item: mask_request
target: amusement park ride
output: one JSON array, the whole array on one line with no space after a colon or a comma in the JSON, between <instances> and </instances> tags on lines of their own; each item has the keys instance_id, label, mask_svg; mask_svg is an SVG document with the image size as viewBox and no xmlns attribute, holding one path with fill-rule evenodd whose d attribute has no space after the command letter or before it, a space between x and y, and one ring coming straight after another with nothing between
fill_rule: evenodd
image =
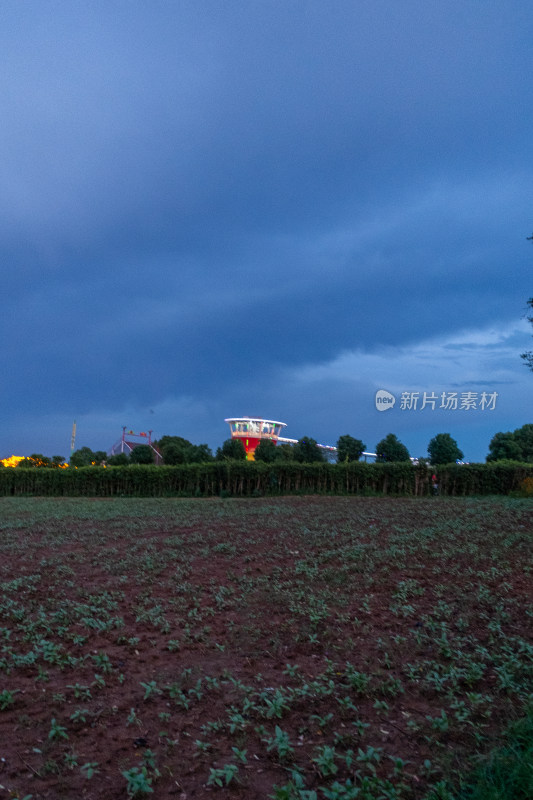
<instances>
[{"instance_id":1,"label":"amusement park ride","mask_svg":"<svg viewBox=\"0 0 533 800\"><path fill-rule=\"evenodd\" d=\"M292 444L298 441L280 436L282 429L286 427L286 423L277 421L245 417L239 418L228 418L224 421L229 424L232 438L240 440L245 448L247 460L255 460L255 451L261 440L270 440L274 442L288 443Z\"/></svg>"},{"instance_id":2,"label":"amusement park ride","mask_svg":"<svg viewBox=\"0 0 533 800\"><path fill-rule=\"evenodd\" d=\"M154 461L157 465L162 463L162 456L158 449L153 445L151 437L152 431L136 433L132 430L128 430L125 425L122 430L122 437L111 447L110 455L116 455L120 453L124 453L129 456L134 448L142 444L150 447L154 454Z\"/></svg>"},{"instance_id":3,"label":"amusement park ride","mask_svg":"<svg viewBox=\"0 0 533 800\"><path fill-rule=\"evenodd\" d=\"M239 418L228 418L224 421L229 424L232 438L240 439L244 446L248 460L255 460L255 451L261 440L270 440L276 443L283 443L296 444L298 440L284 437L280 435L283 428L287 427L286 423L258 418L243 417ZM329 455L337 453L337 447L319 444L318 447L323 450ZM367 457L375 458L375 454L364 452L362 454L366 461Z\"/></svg>"}]
</instances>

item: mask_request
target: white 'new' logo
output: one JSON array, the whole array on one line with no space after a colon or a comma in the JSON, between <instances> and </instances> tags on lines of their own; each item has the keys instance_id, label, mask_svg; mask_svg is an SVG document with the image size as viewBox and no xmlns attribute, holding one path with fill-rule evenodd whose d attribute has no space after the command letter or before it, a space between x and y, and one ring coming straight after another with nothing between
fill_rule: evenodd
<instances>
[{"instance_id":1,"label":"white 'new' logo","mask_svg":"<svg viewBox=\"0 0 533 800\"><path fill-rule=\"evenodd\" d=\"M395 405L396 399L394 395L386 390L381 389L376 392L375 399L375 404L378 411L385 411L391 409Z\"/></svg>"}]
</instances>

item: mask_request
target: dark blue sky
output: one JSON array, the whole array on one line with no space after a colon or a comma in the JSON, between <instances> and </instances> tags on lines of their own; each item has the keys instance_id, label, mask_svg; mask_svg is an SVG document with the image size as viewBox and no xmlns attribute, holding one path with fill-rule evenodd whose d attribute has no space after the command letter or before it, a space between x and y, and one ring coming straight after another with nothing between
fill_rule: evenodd
<instances>
[{"instance_id":1,"label":"dark blue sky","mask_svg":"<svg viewBox=\"0 0 533 800\"><path fill-rule=\"evenodd\" d=\"M0 321L3 391L0 457L33 452L68 455L73 418L78 422L77 445L107 450L125 426L218 445L228 436L224 416L257 415L286 421L288 436L310 435L331 445L345 432L363 439L369 449L393 430L415 455L423 455L433 434L450 431L470 460L484 460L492 434L531 422L532 379L518 355L533 346L532 329L522 318L533 290L532 201L533 8L529 0L434 3L417 1L195 2L2 3L0 10L0 179L0 239L4 309ZM499 392L495 409L401 409L401 392ZM379 388L398 396L396 407L381 414L373 400Z\"/></svg>"}]
</instances>

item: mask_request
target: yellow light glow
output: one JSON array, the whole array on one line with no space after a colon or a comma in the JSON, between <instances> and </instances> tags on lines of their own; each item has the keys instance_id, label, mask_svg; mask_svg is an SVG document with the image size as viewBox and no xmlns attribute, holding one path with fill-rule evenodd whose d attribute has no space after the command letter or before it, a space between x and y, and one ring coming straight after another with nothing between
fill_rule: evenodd
<instances>
[{"instance_id":1,"label":"yellow light glow","mask_svg":"<svg viewBox=\"0 0 533 800\"><path fill-rule=\"evenodd\" d=\"M17 467L20 462L26 457L22 456L18 456L12 455L11 457L4 459L0 459L0 464L6 467ZM68 468L69 464L66 462L54 466L61 468L61 469ZM39 462L36 466L43 466L43 462Z\"/></svg>"},{"instance_id":2,"label":"yellow light glow","mask_svg":"<svg viewBox=\"0 0 533 800\"><path fill-rule=\"evenodd\" d=\"M20 461L21 461L26 457L13 455L9 458L8 458L0 460L0 464L1 463L6 467L16 467Z\"/></svg>"}]
</instances>

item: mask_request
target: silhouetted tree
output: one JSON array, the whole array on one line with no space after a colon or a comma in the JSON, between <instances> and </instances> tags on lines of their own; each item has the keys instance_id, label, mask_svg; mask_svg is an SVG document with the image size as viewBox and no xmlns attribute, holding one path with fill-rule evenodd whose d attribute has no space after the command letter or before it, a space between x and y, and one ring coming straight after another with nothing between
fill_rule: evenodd
<instances>
[{"instance_id":1,"label":"silhouetted tree","mask_svg":"<svg viewBox=\"0 0 533 800\"><path fill-rule=\"evenodd\" d=\"M190 441L178 436L171 436L165 435L159 440L153 443L161 453L164 463L170 465L175 465L185 463L201 463L213 460L213 454L207 444L194 445Z\"/></svg>"},{"instance_id":2,"label":"silhouetted tree","mask_svg":"<svg viewBox=\"0 0 533 800\"><path fill-rule=\"evenodd\" d=\"M362 441L349 435L342 435L337 442L337 463L358 461L365 450L366 446Z\"/></svg>"},{"instance_id":3,"label":"silhouetted tree","mask_svg":"<svg viewBox=\"0 0 533 800\"><path fill-rule=\"evenodd\" d=\"M511 432L500 432L495 434L489 445L489 453L486 458L487 462L503 460L512 460L533 463L533 424L527 424Z\"/></svg>"},{"instance_id":4,"label":"silhouetted tree","mask_svg":"<svg viewBox=\"0 0 533 800\"><path fill-rule=\"evenodd\" d=\"M124 466L129 464L129 459L126 453L119 453L114 455L113 455L108 458L107 462L109 466Z\"/></svg>"},{"instance_id":5,"label":"silhouetted tree","mask_svg":"<svg viewBox=\"0 0 533 800\"><path fill-rule=\"evenodd\" d=\"M533 371L533 351L528 351L520 355L525 362L529 369ZM530 298L527 302L528 307L533 310L533 298ZM533 325L533 314L530 313L527 317L528 321Z\"/></svg>"},{"instance_id":6,"label":"silhouetted tree","mask_svg":"<svg viewBox=\"0 0 533 800\"><path fill-rule=\"evenodd\" d=\"M303 437L293 446L292 451L293 459L298 462L303 463L325 462L324 454L318 446L316 441L310 437Z\"/></svg>"},{"instance_id":7,"label":"silhouetted tree","mask_svg":"<svg viewBox=\"0 0 533 800\"><path fill-rule=\"evenodd\" d=\"M490 462L502 460L511 460L522 461L522 451L512 432L499 432L494 435L489 444L489 452L485 461Z\"/></svg>"},{"instance_id":8,"label":"silhouetted tree","mask_svg":"<svg viewBox=\"0 0 533 800\"><path fill-rule=\"evenodd\" d=\"M428 446L428 453L432 464L437 465L452 463L463 458L463 453L459 448L456 442L449 433L440 433L431 439Z\"/></svg>"},{"instance_id":9,"label":"silhouetted tree","mask_svg":"<svg viewBox=\"0 0 533 800\"><path fill-rule=\"evenodd\" d=\"M515 439L521 450L521 455L522 461L529 463L533 463L533 424L525 424L520 428L516 429L513 434Z\"/></svg>"},{"instance_id":10,"label":"silhouetted tree","mask_svg":"<svg viewBox=\"0 0 533 800\"><path fill-rule=\"evenodd\" d=\"M90 448L86 447L82 447L74 452L71 456L70 461L70 465L77 467L90 466L94 461L96 464L96 455Z\"/></svg>"},{"instance_id":11,"label":"silhouetted tree","mask_svg":"<svg viewBox=\"0 0 533 800\"><path fill-rule=\"evenodd\" d=\"M396 435L390 433L376 445L377 462L401 462L410 460L410 456L406 447L397 439Z\"/></svg>"},{"instance_id":12,"label":"silhouetted tree","mask_svg":"<svg viewBox=\"0 0 533 800\"><path fill-rule=\"evenodd\" d=\"M163 462L167 465L177 465L187 463L188 448L183 447L177 443L170 442L159 448L163 459Z\"/></svg>"},{"instance_id":13,"label":"silhouetted tree","mask_svg":"<svg viewBox=\"0 0 533 800\"><path fill-rule=\"evenodd\" d=\"M130 455L130 463L135 464L153 464L155 455L153 449L148 445L140 444L133 449Z\"/></svg>"},{"instance_id":14,"label":"silhouetted tree","mask_svg":"<svg viewBox=\"0 0 533 800\"><path fill-rule=\"evenodd\" d=\"M521 357L525 362L529 369L533 370L533 351L529 351L522 354L521 353ZM533 296L527 301L527 305L532 312L533 310ZM533 325L533 314L529 313L527 317L528 321ZM528 237L528 240L533 241L533 235L530 237Z\"/></svg>"},{"instance_id":15,"label":"silhouetted tree","mask_svg":"<svg viewBox=\"0 0 533 800\"><path fill-rule=\"evenodd\" d=\"M255 451L255 461L262 461L268 463L272 463L276 461L277 453L277 447L274 441L267 439L262 439L257 447Z\"/></svg>"},{"instance_id":16,"label":"silhouetted tree","mask_svg":"<svg viewBox=\"0 0 533 800\"><path fill-rule=\"evenodd\" d=\"M287 442L281 444L277 444L275 454L276 458L275 460L279 462L286 462L294 460L293 449L293 445Z\"/></svg>"},{"instance_id":17,"label":"silhouetted tree","mask_svg":"<svg viewBox=\"0 0 533 800\"><path fill-rule=\"evenodd\" d=\"M224 441L222 447L217 449L216 460L246 460L246 453L245 448L241 440L232 438Z\"/></svg>"},{"instance_id":18,"label":"silhouetted tree","mask_svg":"<svg viewBox=\"0 0 533 800\"><path fill-rule=\"evenodd\" d=\"M197 445L192 445L191 463L206 463L212 461L214 457L210 447L205 443Z\"/></svg>"}]
</instances>

